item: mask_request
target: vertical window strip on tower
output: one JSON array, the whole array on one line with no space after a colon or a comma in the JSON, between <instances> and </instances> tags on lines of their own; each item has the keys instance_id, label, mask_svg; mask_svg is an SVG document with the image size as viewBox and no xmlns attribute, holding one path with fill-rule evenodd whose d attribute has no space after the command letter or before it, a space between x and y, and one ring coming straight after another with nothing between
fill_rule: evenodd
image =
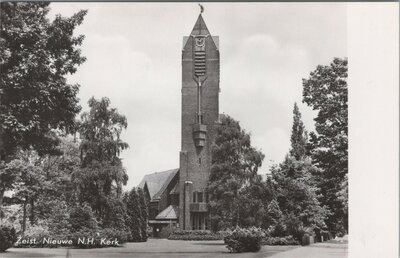
<instances>
[{"instance_id":1,"label":"vertical window strip on tower","mask_svg":"<svg viewBox=\"0 0 400 258\"><path fill-rule=\"evenodd\" d=\"M205 76L206 68L206 55L205 51L196 51L195 54L194 65L195 75L199 77L201 76Z\"/></svg>"}]
</instances>

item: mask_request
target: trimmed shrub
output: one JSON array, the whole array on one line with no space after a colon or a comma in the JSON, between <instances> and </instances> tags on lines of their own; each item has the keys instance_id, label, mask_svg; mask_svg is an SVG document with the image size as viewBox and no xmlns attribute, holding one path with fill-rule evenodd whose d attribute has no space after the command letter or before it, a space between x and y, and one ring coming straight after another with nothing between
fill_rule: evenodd
<instances>
[{"instance_id":1,"label":"trimmed shrub","mask_svg":"<svg viewBox=\"0 0 400 258\"><path fill-rule=\"evenodd\" d=\"M0 252L5 252L8 248L12 247L16 240L17 240L16 233L14 227L10 226L2 225L0 227Z\"/></svg>"},{"instance_id":2,"label":"trimmed shrub","mask_svg":"<svg viewBox=\"0 0 400 258\"><path fill-rule=\"evenodd\" d=\"M245 252L258 252L261 248L261 244L262 240L265 235L262 229L254 227L248 228L241 228L237 227L232 233L224 238L225 243L230 252L234 252L238 253Z\"/></svg>"},{"instance_id":3,"label":"trimmed shrub","mask_svg":"<svg viewBox=\"0 0 400 258\"><path fill-rule=\"evenodd\" d=\"M268 237L264 239L262 243L265 245L299 245L299 242L291 236L287 236L283 237Z\"/></svg>"},{"instance_id":4,"label":"trimmed shrub","mask_svg":"<svg viewBox=\"0 0 400 258\"><path fill-rule=\"evenodd\" d=\"M199 240L221 240L225 237L223 237L223 233L220 232L214 233L208 230L177 230L170 234L171 235L167 238L170 240L186 240L190 241Z\"/></svg>"}]
</instances>

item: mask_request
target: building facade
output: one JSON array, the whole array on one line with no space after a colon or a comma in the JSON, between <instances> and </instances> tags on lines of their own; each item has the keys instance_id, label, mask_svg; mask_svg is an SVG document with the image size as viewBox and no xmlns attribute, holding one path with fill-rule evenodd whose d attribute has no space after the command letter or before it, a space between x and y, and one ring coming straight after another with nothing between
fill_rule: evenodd
<instances>
[{"instance_id":1,"label":"building facade","mask_svg":"<svg viewBox=\"0 0 400 258\"><path fill-rule=\"evenodd\" d=\"M200 14L189 36L183 37L182 62L182 86L181 145L179 169L156 173L145 176L138 187L143 187L150 200L150 216L149 225L153 227L153 235L161 237L168 235L170 231L179 228L185 230L202 230L209 229L209 214L207 205L208 197L206 190L211 168L211 148L214 141L218 124L219 112L220 72L219 37L212 36ZM164 196L164 200L160 197Z\"/></svg>"}]
</instances>

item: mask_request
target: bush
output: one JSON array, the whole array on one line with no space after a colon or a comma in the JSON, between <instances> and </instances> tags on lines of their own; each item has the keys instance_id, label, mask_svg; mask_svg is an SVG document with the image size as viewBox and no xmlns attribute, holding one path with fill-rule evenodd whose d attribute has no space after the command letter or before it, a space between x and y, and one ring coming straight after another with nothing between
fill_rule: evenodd
<instances>
[{"instance_id":1,"label":"bush","mask_svg":"<svg viewBox=\"0 0 400 258\"><path fill-rule=\"evenodd\" d=\"M170 240L190 240L188 241L197 240L222 240L223 238L223 233L220 232L214 233L208 230L180 230L172 232L168 238Z\"/></svg>"},{"instance_id":2,"label":"bush","mask_svg":"<svg viewBox=\"0 0 400 258\"><path fill-rule=\"evenodd\" d=\"M5 252L8 248L12 247L16 240L17 240L16 233L14 227L10 226L2 225L0 227L0 252Z\"/></svg>"},{"instance_id":3,"label":"bush","mask_svg":"<svg viewBox=\"0 0 400 258\"><path fill-rule=\"evenodd\" d=\"M81 231L81 229L86 229L90 231L97 231L98 227L98 224L96 220L92 210L90 206L86 204L82 205L77 205L73 207L72 208L69 217L69 219L70 229L72 233Z\"/></svg>"},{"instance_id":4,"label":"bush","mask_svg":"<svg viewBox=\"0 0 400 258\"><path fill-rule=\"evenodd\" d=\"M299 245L299 242L291 236L287 236L283 237L268 237L263 240L263 244L268 245Z\"/></svg>"},{"instance_id":5,"label":"bush","mask_svg":"<svg viewBox=\"0 0 400 258\"><path fill-rule=\"evenodd\" d=\"M261 243L263 238L265 234L263 233L262 229L254 227L248 228L241 228L237 227L232 233L224 238L225 243L230 252L235 252L239 253L244 252L258 252L261 248Z\"/></svg>"}]
</instances>

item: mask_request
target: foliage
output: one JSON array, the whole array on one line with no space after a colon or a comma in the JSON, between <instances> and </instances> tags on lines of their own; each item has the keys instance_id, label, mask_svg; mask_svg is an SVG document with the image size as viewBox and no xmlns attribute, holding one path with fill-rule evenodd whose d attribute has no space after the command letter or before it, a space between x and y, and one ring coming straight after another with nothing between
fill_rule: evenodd
<instances>
[{"instance_id":1,"label":"foliage","mask_svg":"<svg viewBox=\"0 0 400 258\"><path fill-rule=\"evenodd\" d=\"M99 226L89 205L76 205L72 207L66 207L63 203L53 208L56 210L47 221L42 221L36 225L28 227L23 236L23 239L36 239L36 243L21 244L17 247L44 247L67 246L73 246L81 248L86 248L105 247L109 245L102 245L101 239L104 239L112 241L117 239L119 245L126 242L127 238L127 233L125 230L111 227L103 228ZM63 240L54 244L42 241L46 238L47 239ZM86 242L79 242L78 239L85 240L93 238L93 244L89 244ZM72 243L66 243L69 239Z\"/></svg>"},{"instance_id":2,"label":"foliage","mask_svg":"<svg viewBox=\"0 0 400 258\"><path fill-rule=\"evenodd\" d=\"M82 205L77 205L73 207L72 207L70 212L69 217L70 230L72 233L80 231L85 228L85 231L95 231L98 229L98 225L94 215L90 206L86 205L80 206Z\"/></svg>"},{"instance_id":3,"label":"foliage","mask_svg":"<svg viewBox=\"0 0 400 258\"><path fill-rule=\"evenodd\" d=\"M242 227L249 227L253 226L267 228L265 226L267 219L267 208L272 199L274 194L268 182L263 182L259 176L252 184L244 188L241 192L239 198L240 207L239 208L239 225Z\"/></svg>"},{"instance_id":4,"label":"foliage","mask_svg":"<svg viewBox=\"0 0 400 258\"><path fill-rule=\"evenodd\" d=\"M125 223L126 209L121 197L122 187L128 178L119 156L120 151L128 147L120 138L121 131L127 127L126 118L110 106L110 102L106 97L99 101L93 98L89 100L90 111L82 114L82 120L77 122L76 117L81 108L77 97L79 86L67 84L66 77L76 72L77 67L85 61L79 49L84 37L74 35L75 28L82 23L86 11L81 11L68 18L57 15L53 21L48 20L49 3L24 3L1 3L0 73L0 142L5 145L0 150L0 209L5 191L12 190L10 198L4 198L8 208L0 211L0 219L7 218L17 226L21 224L18 233L27 236L60 238L81 236L90 237L115 237L119 234L120 243L126 240ZM18 209L10 208L17 205Z\"/></svg>"},{"instance_id":5,"label":"foliage","mask_svg":"<svg viewBox=\"0 0 400 258\"><path fill-rule=\"evenodd\" d=\"M303 101L319 112L315 120L316 133L310 133L310 149L312 158L316 166L321 169L320 172L315 174L318 183L321 203L329 207L331 213L328 217L326 222L329 230L335 234L347 232L348 225L347 190L348 158L348 107L347 70L347 58L343 59L335 58L329 66L318 66L315 71L311 72L309 79L303 79Z\"/></svg>"},{"instance_id":6,"label":"foliage","mask_svg":"<svg viewBox=\"0 0 400 258\"><path fill-rule=\"evenodd\" d=\"M144 237L143 238L142 234L146 234L147 235L146 231L142 233L142 223L144 223L142 216L140 203L139 198L139 196L136 189L134 187L129 193L127 200L126 206L127 212L127 217L126 224L130 231L130 236L128 240L130 242L138 242L145 241L148 239Z\"/></svg>"},{"instance_id":7,"label":"foliage","mask_svg":"<svg viewBox=\"0 0 400 258\"><path fill-rule=\"evenodd\" d=\"M71 85L66 82L66 75L75 73L78 66L86 60L81 55L79 47L82 43L84 36L74 36L74 29L83 22L86 11L80 11L71 17L63 17L58 14L53 21L49 21L47 17L49 10L49 3L43 2L1 2L0 63L0 92L1 96L0 111L1 136L4 144L4 150L1 159L9 159L19 147L26 149L32 146L38 151L39 155L55 152L54 148L58 143L51 133L51 129L71 130L74 124L75 115L80 111L77 96L79 85Z\"/></svg>"},{"instance_id":8,"label":"foliage","mask_svg":"<svg viewBox=\"0 0 400 258\"><path fill-rule=\"evenodd\" d=\"M282 217L282 212L276 199L272 199L267 206L264 218L263 224L263 228L265 229L269 229L274 226L279 225L280 220Z\"/></svg>"},{"instance_id":9,"label":"foliage","mask_svg":"<svg viewBox=\"0 0 400 258\"><path fill-rule=\"evenodd\" d=\"M128 144L122 141L120 137L122 130L127 128L127 122L126 117L118 113L115 108L110 108L111 101L105 97L100 100L96 100L93 96L88 102L90 108L90 112L85 112L81 115L80 134L82 138L81 149L82 166L84 167L88 165L94 160L100 162L105 161L113 165L119 164L120 160L118 157L121 151L127 148Z\"/></svg>"},{"instance_id":10,"label":"foliage","mask_svg":"<svg viewBox=\"0 0 400 258\"><path fill-rule=\"evenodd\" d=\"M208 192L210 196L211 226L214 231L237 226L241 224L240 208L244 201L241 197L248 187L260 179L257 173L258 169L261 165L264 157L262 153L251 146L250 135L240 128L239 122L228 116L222 116L220 125L217 129L217 135L212 148L212 164L210 177L208 187Z\"/></svg>"},{"instance_id":11,"label":"foliage","mask_svg":"<svg viewBox=\"0 0 400 258\"><path fill-rule=\"evenodd\" d=\"M306 148L308 139L307 138L307 132L303 123L301 119L301 114L296 103L294 104L293 117L293 122L291 138L291 148L289 152L291 156L295 158L296 160L300 160L302 158L306 155Z\"/></svg>"},{"instance_id":12,"label":"foliage","mask_svg":"<svg viewBox=\"0 0 400 258\"><path fill-rule=\"evenodd\" d=\"M232 233L224 238L225 243L230 252L235 252L239 253L244 252L258 252L261 248L261 243L264 236L263 231L259 228L254 227L248 228L241 228L237 227Z\"/></svg>"},{"instance_id":13,"label":"foliage","mask_svg":"<svg viewBox=\"0 0 400 258\"><path fill-rule=\"evenodd\" d=\"M171 240L188 240L192 241L199 240L221 240L224 238L224 234L221 232L212 232L208 230L177 230L175 231L169 235L168 239Z\"/></svg>"},{"instance_id":14,"label":"foliage","mask_svg":"<svg viewBox=\"0 0 400 258\"><path fill-rule=\"evenodd\" d=\"M298 240L294 239L293 236L286 236L284 237L266 237L264 241L263 239L263 244L268 245L299 245L299 244Z\"/></svg>"},{"instance_id":15,"label":"foliage","mask_svg":"<svg viewBox=\"0 0 400 258\"><path fill-rule=\"evenodd\" d=\"M119 230L124 231L126 226L125 221L126 209L122 199L118 198L108 198L106 201L105 210L104 208L104 213L101 225L102 228L111 228Z\"/></svg>"},{"instance_id":16,"label":"foliage","mask_svg":"<svg viewBox=\"0 0 400 258\"><path fill-rule=\"evenodd\" d=\"M4 252L5 251L9 248L13 246L13 245L17 239L15 230L12 226L4 225L0 225L0 252Z\"/></svg>"},{"instance_id":17,"label":"foliage","mask_svg":"<svg viewBox=\"0 0 400 258\"><path fill-rule=\"evenodd\" d=\"M126 184L128 177L119 157L120 152L129 146L119 138L123 129L127 127L126 119L123 115L119 114L115 108L111 108L109 99L105 98L97 100L92 97L89 102L90 111L82 114L79 130L81 138L80 150L81 168L73 176L73 181L77 188L78 198L81 203L88 202L100 220L106 219L108 209L107 207L110 203L114 203L113 198L120 199L122 191L122 185Z\"/></svg>"},{"instance_id":18,"label":"foliage","mask_svg":"<svg viewBox=\"0 0 400 258\"><path fill-rule=\"evenodd\" d=\"M318 188L313 185L313 179L312 175L317 169L311 162L311 158L305 158L298 160L291 156L287 156L284 162L278 166L271 167L271 174L273 182L276 184L276 200L279 206L279 210L283 215L275 221L278 223L274 226L273 236L280 236L291 235L300 241L304 233L308 230L322 229L326 227L324 220L328 213L325 207L319 204L317 192Z\"/></svg>"},{"instance_id":19,"label":"foliage","mask_svg":"<svg viewBox=\"0 0 400 258\"><path fill-rule=\"evenodd\" d=\"M35 202L38 197L42 192L45 186L44 181L44 173L42 168L39 164L40 160L36 152L34 151L20 151L18 157L18 158L11 161L7 163L4 169L5 173L13 174L15 178L13 192L13 198L18 202L23 204L23 212L22 231L25 231L26 225L27 214L28 210L27 211L28 204L30 209L30 215L29 217L31 224L35 223L36 217L35 219L34 206Z\"/></svg>"},{"instance_id":20,"label":"foliage","mask_svg":"<svg viewBox=\"0 0 400 258\"><path fill-rule=\"evenodd\" d=\"M142 241L147 241L148 236L147 232L148 218L148 208L147 204L143 190L139 187L137 190L139 200L141 216L140 216L142 220L141 222L141 226L140 230L141 230Z\"/></svg>"}]
</instances>

